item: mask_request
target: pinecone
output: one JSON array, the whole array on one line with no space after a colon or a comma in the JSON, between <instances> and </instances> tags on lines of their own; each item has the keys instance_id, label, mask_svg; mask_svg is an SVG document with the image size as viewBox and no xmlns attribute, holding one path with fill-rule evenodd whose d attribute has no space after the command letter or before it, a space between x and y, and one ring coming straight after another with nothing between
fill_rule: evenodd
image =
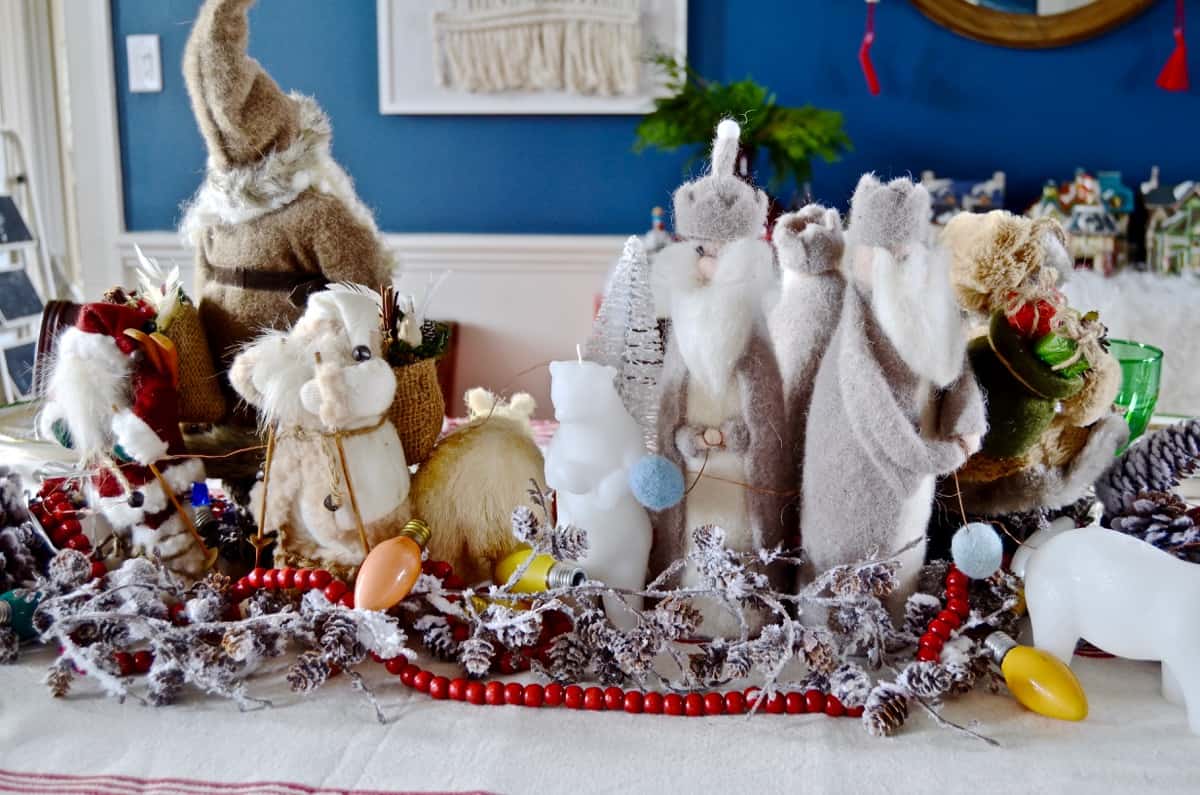
<instances>
[{"instance_id":1,"label":"pinecone","mask_svg":"<svg viewBox=\"0 0 1200 795\"><path fill-rule=\"evenodd\" d=\"M867 731L875 737L891 736L900 728L908 717L909 709L908 698L904 691L894 684L881 683L872 690L867 700L862 718Z\"/></svg>"},{"instance_id":2,"label":"pinecone","mask_svg":"<svg viewBox=\"0 0 1200 795\"><path fill-rule=\"evenodd\" d=\"M1135 496L1122 498L1122 510L1109 518L1109 526L1113 529L1136 537L1186 560L1200 560L1200 529L1196 525L1188 505L1176 494L1164 492L1142 492Z\"/></svg>"},{"instance_id":3,"label":"pinecone","mask_svg":"<svg viewBox=\"0 0 1200 795\"><path fill-rule=\"evenodd\" d=\"M842 662L833 638L828 631L820 628L803 627L798 631L794 650L802 659L809 670L821 673L829 673L835 670Z\"/></svg>"},{"instance_id":4,"label":"pinecone","mask_svg":"<svg viewBox=\"0 0 1200 795\"><path fill-rule=\"evenodd\" d=\"M840 666L829 675L830 692L846 707L851 708L865 705L872 689L872 682L869 676L860 666L848 663Z\"/></svg>"},{"instance_id":5,"label":"pinecone","mask_svg":"<svg viewBox=\"0 0 1200 795\"><path fill-rule=\"evenodd\" d=\"M71 663L61 658L50 666L44 681L49 688L53 696L57 698L65 697L69 692L74 676Z\"/></svg>"},{"instance_id":6,"label":"pinecone","mask_svg":"<svg viewBox=\"0 0 1200 795\"><path fill-rule=\"evenodd\" d=\"M27 524L17 527L6 527L0 531L0 593L32 582L38 574L38 556L35 551L40 543Z\"/></svg>"},{"instance_id":7,"label":"pinecone","mask_svg":"<svg viewBox=\"0 0 1200 795\"><path fill-rule=\"evenodd\" d=\"M19 653L19 639L12 627L0 626L0 664L8 664L16 661Z\"/></svg>"},{"instance_id":8,"label":"pinecone","mask_svg":"<svg viewBox=\"0 0 1200 795\"><path fill-rule=\"evenodd\" d=\"M1106 518L1123 514L1126 499L1143 492L1173 491L1182 478L1192 473L1200 462L1200 419L1191 419L1161 430L1145 438L1127 450L1096 483L1096 494L1104 506Z\"/></svg>"},{"instance_id":9,"label":"pinecone","mask_svg":"<svg viewBox=\"0 0 1200 795\"><path fill-rule=\"evenodd\" d=\"M423 645L437 658L446 661L452 661L458 658L460 643L453 638L453 631L446 617L434 615L423 616L415 627L421 634Z\"/></svg>"},{"instance_id":10,"label":"pinecone","mask_svg":"<svg viewBox=\"0 0 1200 795\"><path fill-rule=\"evenodd\" d=\"M948 662L943 667L951 679L950 694L957 696L966 694L974 688L977 677L976 667L969 662Z\"/></svg>"},{"instance_id":11,"label":"pinecone","mask_svg":"<svg viewBox=\"0 0 1200 795\"><path fill-rule=\"evenodd\" d=\"M86 555L74 549L63 549L49 562L48 575L54 584L65 591L79 587L88 581L91 577L91 565Z\"/></svg>"},{"instance_id":12,"label":"pinecone","mask_svg":"<svg viewBox=\"0 0 1200 795\"><path fill-rule=\"evenodd\" d=\"M281 592L262 589L252 594L246 603L246 612L248 616L253 618L280 613L292 605L288 596Z\"/></svg>"},{"instance_id":13,"label":"pinecone","mask_svg":"<svg viewBox=\"0 0 1200 795\"><path fill-rule=\"evenodd\" d=\"M173 661L166 661L160 664L157 661L150 671L147 678L148 686L148 700L155 706L163 706L175 703L183 689L185 682L185 676L181 667Z\"/></svg>"},{"instance_id":14,"label":"pinecone","mask_svg":"<svg viewBox=\"0 0 1200 795\"><path fill-rule=\"evenodd\" d=\"M551 536L553 558L560 560L577 560L585 557L589 547L587 532L581 528L573 525L567 525L562 527L555 528Z\"/></svg>"},{"instance_id":15,"label":"pinecone","mask_svg":"<svg viewBox=\"0 0 1200 795\"><path fill-rule=\"evenodd\" d=\"M530 543L541 533L542 529L540 522L529 507L522 505L514 509L511 518L512 533L517 540L523 543Z\"/></svg>"},{"instance_id":16,"label":"pinecone","mask_svg":"<svg viewBox=\"0 0 1200 795\"><path fill-rule=\"evenodd\" d=\"M328 678L331 672L331 666L320 653L313 651L308 651L301 654L293 665L288 668L287 680L292 690L297 693L306 694L321 686Z\"/></svg>"},{"instance_id":17,"label":"pinecone","mask_svg":"<svg viewBox=\"0 0 1200 795\"><path fill-rule=\"evenodd\" d=\"M363 661L367 653L365 646L359 641L357 624L348 611L328 611L320 623L318 634L318 644L329 662L343 669L349 669Z\"/></svg>"},{"instance_id":18,"label":"pinecone","mask_svg":"<svg viewBox=\"0 0 1200 795\"><path fill-rule=\"evenodd\" d=\"M486 675L490 670L496 651L492 643L484 638L474 636L467 639L460 644L459 657L459 662L470 676L479 678Z\"/></svg>"},{"instance_id":19,"label":"pinecone","mask_svg":"<svg viewBox=\"0 0 1200 795\"><path fill-rule=\"evenodd\" d=\"M954 683L953 676L940 663L927 661L917 661L909 664L899 675L896 682L898 686L913 696L928 701L937 701L950 690Z\"/></svg>"},{"instance_id":20,"label":"pinecone","mask_svg":"<svg viewBox=\"0 0 1200 795\"><path fill-rule=\"evenodd\" d=\"M945 578L951 565L949 560L934 560L924 565L918 575L918 591L927 594L941 594L945 589Z\"/></svg>"},{"instance_id":21,"label":"pinecone","mask_svg":"<svg viewBox=\"0 0 1200 795\"><path fill-rule=\"evenodd\" d=\"M918 637L926 631L930 622L942 611L942 602L939 597L928 593L915 593L908 598L905 604L904 630L910 634Z\"/></svg>"},{"instance_id":22,"label":"pinecone","mask_svg":"<svg viewBox=\"0 0 1200 795\"><path fill-rule=\"evenodd\" d=\"M220 619L225 609L224 601L220 594L209 590L205 591L185 601L185 613L190 624L196 624L209 623Z\"/></svg>"},{"instance_id":23,"label":"pinecone","mask_svg":"<svg viewBox=\"0 0 1200 795\"><path fill-rule=\"evenodd\" d=\"M1068 517L1072 519L1077 527L1087 526L1093 522L1093 512L1098 503L1094 494L1088 493L1069 505L1045 512L1047 521L1051 522L1062 517Z\"/></svg>"},{"instance_id":24,"label":"pinecone","mask_svg":"<svg viewBox=\"0 0 1200 795\"><path fill-rule=\"evenodd\" d=\"M574 633L566 633L555 638L550 647L548 653L550 668L550 674L557 682L572 682L581 679L586 669L589 657L586 647Z\"/></svg>"}]
</instances>

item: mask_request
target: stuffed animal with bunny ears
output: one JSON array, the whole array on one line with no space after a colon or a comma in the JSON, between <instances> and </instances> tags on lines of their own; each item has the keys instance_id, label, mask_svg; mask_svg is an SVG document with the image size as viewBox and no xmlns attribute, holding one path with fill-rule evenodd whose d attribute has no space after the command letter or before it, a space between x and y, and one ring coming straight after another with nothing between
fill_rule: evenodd
<instances>
[{"instance_id":1,"label":"stuffed animal with bunny ears","mask_svg":"<svg viewBox=\"0 0 1200 795\"><path fill-rule=\"evenodd\" d=\"M396 392L395 375L382 355L379 295L368 288L338 285L312 296L303 315L289 331L269 331L245 347L234 360L230 370L231 385L273 431L273 447L265 477L251 493L252 505L265 532L278 532L275 565L299 567L319 566L343 573L360 564L365 555L364 540L371 546L396 534L408 518L409 472L397 431L386 415Z\"/></svg>"}]
</instances>

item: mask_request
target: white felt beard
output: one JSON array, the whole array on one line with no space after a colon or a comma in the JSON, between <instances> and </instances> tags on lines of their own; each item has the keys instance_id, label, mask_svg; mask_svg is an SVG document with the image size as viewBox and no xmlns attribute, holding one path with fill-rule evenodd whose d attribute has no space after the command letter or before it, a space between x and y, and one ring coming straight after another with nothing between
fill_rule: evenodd
<instances>
[{"instance_id":1,"label":"white felt beard","mask_svg":"<svg viewBox=\"0 0 1200 795\"><path fill-rule=\"evenodd\" d=\"M712 280L706 284L701 281L698 273L691 281L677 285L671 300L672 312L672 327L681 355L690 375L713 395L722 395L728 386L736 364L748 342L756 315L759 291L753 279L742 279L736 263L726 260L720 263Z\"/></svg>"},{"instance_id":2,"label":"white felt beard","mask_svg":"<svg viewBox=\"0 0 1200 795\"><path fill-rule=\"evenodd\" d=\"M916 374L942 389L954 381L961 371L966 342L962 316L955 299L948 275L948 264L942 252L917 245L897 259L887 250L879 248L873 250L869 289L874 316L905 362Z\"/></svg>"}]
</instances>

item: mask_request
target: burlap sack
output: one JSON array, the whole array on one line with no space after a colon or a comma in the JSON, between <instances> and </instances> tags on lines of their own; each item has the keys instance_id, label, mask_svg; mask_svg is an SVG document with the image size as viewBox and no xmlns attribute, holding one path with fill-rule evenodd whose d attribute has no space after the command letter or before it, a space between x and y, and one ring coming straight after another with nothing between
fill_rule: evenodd
<instances>
[{"instance_id":1,"label":"burlap sack","mask_svg":"<svg viewBox=\"0 0 1200 795\"><path fill-rule=\"evenodd\" d=\"M221 390L206 336L195 305L189 302L182 302L176 308L174 316L164 334L174 343L178 354L179 368L180 421L184 423L214 423L220 421L226 413L226 402Z\"/></svg>"},{"instance_id":2,"label":"burlap sack","mask_svg":"<svg viewBox=\"0 0 1200 795\"><path fill-rule=\"evenodd\" d=\"M436 360L431 358L406 366L393 368L397 383L396 395L388 415L395 426L403 446L407 463L411 465L423 463L429 456L441 432L445 411L445 404L438 380Z\"/></svg>"}]
</instances>

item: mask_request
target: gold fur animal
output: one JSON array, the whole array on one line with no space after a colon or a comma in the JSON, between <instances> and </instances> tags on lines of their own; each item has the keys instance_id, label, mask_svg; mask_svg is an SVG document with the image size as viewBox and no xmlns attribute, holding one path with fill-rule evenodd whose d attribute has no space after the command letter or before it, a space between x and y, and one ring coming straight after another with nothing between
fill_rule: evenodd
<instances>
[{"instance_id":1,"label":"gold fur animal","mask_svg":"<svg viewBox=\"0 0 1200 795\"><path fill-rule=\"evenodd\" d=\"M518 505L532 505L528 493L532 481L543 482L544 457L534 441L530 419L536 407L533 397L521 392L506 403L482 388L475 388L466 393L469 423L448 434L437 446L413 478L410 495L414 514L428 523L434 533L428 547L431 558L451 562L456 574L471 583L491 578L494 563L518 545L511 532L511 514Z\"/></svg>"}]
</instances>

